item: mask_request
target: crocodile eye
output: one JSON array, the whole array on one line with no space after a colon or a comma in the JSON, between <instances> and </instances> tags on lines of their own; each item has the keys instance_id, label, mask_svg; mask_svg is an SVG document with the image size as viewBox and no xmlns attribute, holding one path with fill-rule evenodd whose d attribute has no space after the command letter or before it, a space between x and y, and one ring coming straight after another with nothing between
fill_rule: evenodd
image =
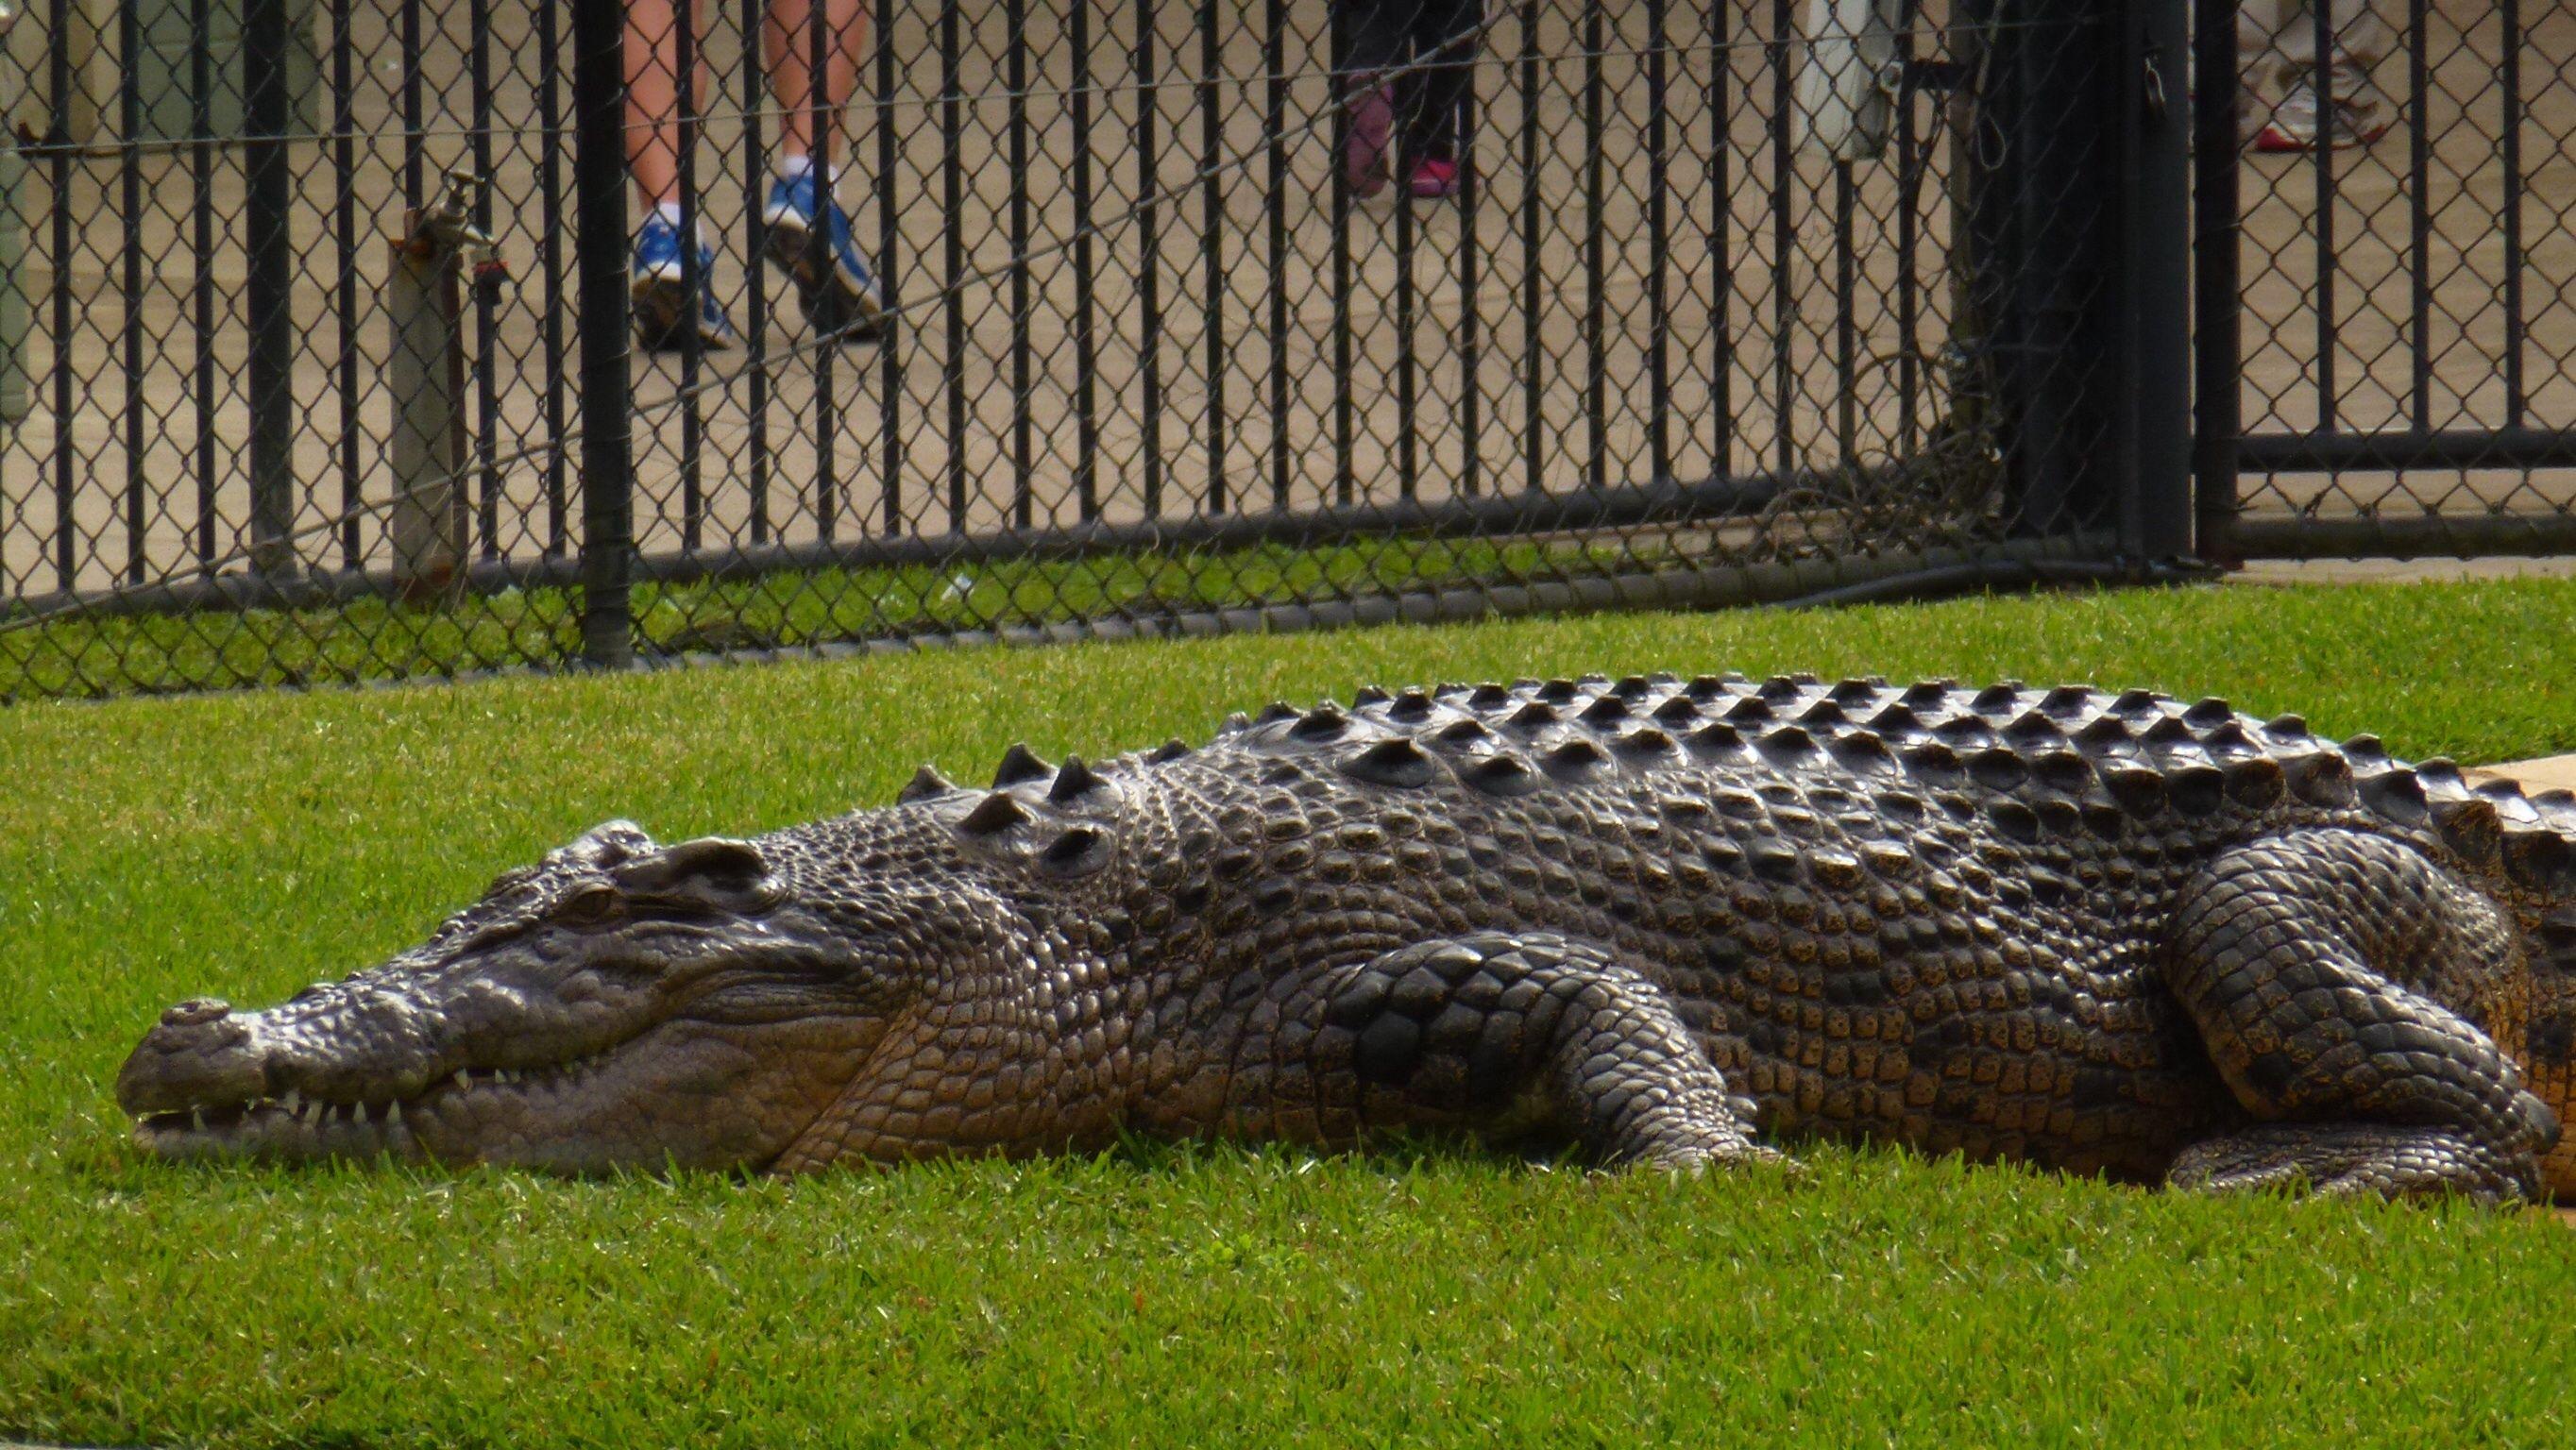
<instances>
[{"instance_id":1,"label":"crocodile eye","mask_svg":"<svg viewBox=\"0 0 2576 1450\"><path fill-rule=\"evenodd\" d=\"M564 899L556 912L560 920L577 925L593 925L606 921L614 914L617 904L617 893L606 886L594 885L580 889Z\"/></svg>"}]
</instances>

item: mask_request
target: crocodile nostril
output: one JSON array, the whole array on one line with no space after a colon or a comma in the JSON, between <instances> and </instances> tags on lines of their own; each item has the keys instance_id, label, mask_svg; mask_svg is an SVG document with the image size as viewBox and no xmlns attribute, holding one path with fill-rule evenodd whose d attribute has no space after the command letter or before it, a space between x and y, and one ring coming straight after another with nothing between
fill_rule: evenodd
<instances>
[{"instance_id":1,"label":"crocodile nostril","mask_svg":"<svg viewBox=\"0 0 2576 1450\"><path fill-rule=\"evenodd\" d=\"M208 998L194 998L177 1004L165 1010L159 1019L162 1025L170 1027L188 1027L219 1020L229 1015L232 1009L228 1003L220 999Z\"/></svg>"}]
</instances>

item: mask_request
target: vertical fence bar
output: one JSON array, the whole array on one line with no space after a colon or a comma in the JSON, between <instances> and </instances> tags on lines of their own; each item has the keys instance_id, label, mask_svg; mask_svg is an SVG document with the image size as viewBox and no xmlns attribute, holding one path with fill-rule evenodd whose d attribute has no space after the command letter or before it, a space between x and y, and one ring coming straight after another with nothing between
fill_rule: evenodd
<instances>
[{"instance_id":1,"label":"vertical fence bar","mask_svg":"<svg viewBox=\"0 0 2576 1450\"><path fill-rule=\"evenodd\" d=\"M1794 178L1791 126L1794 115L1790 57L1792 31L1791 0L1772 0L1772 37L1767 47L1773 81L1773 102L1768 120L1772 168L1773 317L1771 342L1774 354L1775 466L1784 476L1794 467L1795 453L1793 419L1794 381L1791 336L1794 316L1792 260L1796 254L1790 192Z\"/></svg>"},{"instance_id":2,"label":"vertical fence bar","mask_svg":"<svg viewBox=\"0 0 2576 1450\"><path fill-rule=\"evenodd\" d=\"M1539 99L1540 95L1539 0L1521 0L1520 13L1522 40L1520 73L1522 96L1520 143L1521 229L1523 271L1521 297L1525 491L1535 496L1545 489L1546 418L1544 408L1543 367L1546 357L1541 337L1542 275Z\"/></svg>"},{"instance_id":3,"label":"vertical fence bar","mask_svg":"<svg viewBox=\"0 0 2576 1450\"><path fill-rule=\"evenodd\" d=\"M829 227L823 221L837 204L837 178L832 165L832 145L840 119L827 100L827 78L840 38L833 33L829 4L815 0L809 6L808 61L810 163L814 169L817 202L815 224L809 228L805 262L829 286L831 267ZM843 328L850 320L837 306L826 313L818 309L809 324L816 334L812 353L815 472L811 499L818 541L829 543L836 538L843 501L837 462L840 433L840 401L836 379L840 338L822 336L824 318Z\"/></svg>"},{"instance_id":4,"label":"vertical fence bar","mask_svg":"<svg viewBox=\"0 0 2576 1450\"><path fill-rule=\"evenodd\" d=\"M1584 246L1586 288L1583 327L1586 361L1584 404L1587 422L1586 486L1597 490L1607 485L1608 430L1607 391L1605 170L1604 0L1585 0L1583 11L1584 196L1586 224Z\"/></svg>"},{"instance_id":5,"label":"vertical fence bar","mask_svg":"<svg viewBox=\"0 0 2576 1450\"><path fill-rule=\"evenodd\" d=\"M1919 177L1924 154L1915 130L1914 31L1919 14L1915 0L1905 0L1899 11L1896 41L1899 76L1894 105L1896 172L1895 226L1897 259L1895 281L1898 345L1899 422L1894 441L1899 457L1910 456L1923 433L1917 415L1921 390L1921 364L1917 344L1920 328L1920 264Z\"/></svg>"},{"instance_id":6,"label":"vertical fence bar","mask_svg":"<svg viewBox=\"0 0 2576 1450\"><path fill-rule=\"evenodd\" d=\"M340 507L343 515L338 530L342 568L352 570L361 566L360 513L364 496L361 448L356 210L353 8L351 0L331 0L333 35L331 51L333 109L331 134L334 171L333 237L336 256L335 319L340 357L338 363ZM551 20L552 6L540 0L539 11Z\"/></svg>"},{"instance_id":7,"label":"vertical fence bar","mask_svg":"<svg viewBox=\"0 0 2576 1450\"><path fill-rule=\"evenodd\" d=\"M1217 0L1202 0L1198 13L1201 70L1197 97L1202 123L1201 189L1203 212L1204 321L1207 400L1204 429L1208 472L1204 509L1210 516L1228 512L1226 401L1227 354L1223 322L1227 302L1222 245L1225 223L1223 203L1223 143L1219 79L1223 71Z\"/></svg>"},{"instance_id":8,"label":"vertical fence bar","mask_svg":"<svg viewBox=\"0 0 2576 1450\"><path fill-rule=\"evenodd\" d=\"M568 549L567 470L566 450L560 444L566 435L568 412L565 381L567 371L563 320L565 312L565 249L559 240L567 234L560 158L568 131L562 109L561 80L560 8L555 0L534 0L538 47L539 171L544 236L537 249L542 265L541 346L545 362L543 412L547 441L542 463L546 513L545 554L558 557Z\"/></svg>"},{"instance_id":9,"label":"vertical fence bar","mask_svg":"<svg viewBox=\"0 0 2576 1450\"><path fill-rule=\"evenodd\" d=\"M2126 307L2132 341L2127 351L2134 382L2116 402L2118 430L2133 461L2123 506L2125 546L2137 557L2154 560L2184 556L2191 548L2191 250L2191 132L2196 120L2185 113L2191 24L2183 7L2170 0L2133 0L2115 13L2129 41L2121 53L2123 71L2135 89L2124 95L2121 160L2131 183L2122 191L2115 252L2128 279Z\"/></svg>"},{"instance_id":10,"label":"vertical fence bar","mask_svg":"<svg viewBox=\"0 0 2576 1450\"><path fill-rule=\"evenodd\" d=\"M1356 499L1354 361L1352 302L1354 272L1350 232L1354 201L1346 160L1352 125L1351 109L1357 98L1350 58L1354 38L1338 19L1329 19L1332 61L1328 97L1333 108L1332 147L1330 155L1331 268L1333 380L1334 498L1337 505L1348 507Z\"/></svg>"},{"instance_id":11,"label":"vertical fence bar","mask_svg":"<svg viewBox=\"0 0 2576 1450\"><path fill-rule=\"evenodd\" d=\"M1709 367L1714 431L1711 446L1711 474L1718 479L1732 476L1735 433L1733 410L1732 243L1733 232L1729 92L1733 54L1727 33L1727 18L1732 10L1731 0L1708 0L1705 25L1710 50L1708 179L1710 203L1707 243L1712 277L1710 308L1711 343Z\"/></svg>"},{"instance_id":12,"label":"vertical fence bar","mask_svg":"<svg viewBox=\"0 0 2576 1450\"><path fill-rule=\"evenodd\" d=\"M122 338L126 465L125 528L128 543L125 576L132 585L146 582L148 561L145 546L148 488L143 387L145 360L141 314L143 297L142 186L140 171L141 104L140 85L141 26L137 7L131 3L118 6L120 67L119 132L123 143L119 172L120 210L123 224L119 283L124 303ZM67 258L57 257L56 266L67 268ZM57 417L58 428L67 426L69 419Z\"/></svg>"},{"instance_id":13,"label":"vertical fence bar","mask_svg":"<svg viewBox=\"0 0 2576 1450\"><path fill-rule=\"evenodd\" d=\"M1647 146L1649 171L1647 232L1648 242L1647 309L1649 333L1649 451L1652 480L1660 483L1673 475L1669 421L1671 398L1669 354L1670 322L1667 291L1670 254L1668 201L1667 62L1666 0L1647 0L1645 11L1649 34L1646 42Z\"/></svg>"},{"instance_id":14,"label":"vertical fence bar","mask_svg":"<svg viewBox=\"0 0 2576 1450\"><path fill-rule=\"evenodd\" d=\"M191 198L191 239L193 263L193 328L196 344L193 396L195 423L195 551L201 569L212 570L217 556L217 463L215 338L217 323L213 270L214 247L212 79L210 0L190 0ZM57 213L58 225L68 225L66 209Z\"/></svg>"},{"instance_id":15,"label":"vertical fence bar","mask_svg":"<svg viewBox=\"0 0 2576 1450\"><path fill-rule=\"evenodd\" d=\"M1098 460L1100 437L1097 397L1097 313L1092 120L1091 15L1094 0L1069 0L1071 67L1069 100L1072 135L1071 180L1074 211L1073 264L1075 276L1076 422L1075 488L1079 521L1087 523L1099 517Z\"/></svg>"},{"instance_id":16,"label":"vertical fence bar","mask_svg":"<svg viewBox=\"0 0 2576 1450\"><path fill-rule=\"evenodd\" d=\"M2519 428L2526 424L2527 398L2524 361L2527 339L2524 299L2524 260L2522 136L2524 109L2521 82L2523 36L2519 0L2497 0L2500 29L2500 60L2497 80L2501 101L2501 165L2503 173L2502 222L2504 251L2503 302L2505 310L2505 343L2506 427Z\"/></svg>"},{"instance_id":17,"label":"vertical fence bar","mask_svg":"<svg viewBox=\"0 0 2576 1450\"><path fill-rule=\"evenodd\" d=\"M2335 230L2336 179L2332 159L2337 148L2327 143L2313 147L2313 232L2316 273L2313 285L2317 406L2316 429L2329 432L2338 426L2336 287L2338 264ZM2321 139L2331 135L2333 86L2332 66L2336 45L2331 19L2332 5L2320 3L2310 6L2315 55L2311 78Z\"/></svg>"},{"instance_id":18,"label":"vertical fence bar","mask_svg":"<svg viewBox=\"0 0 2576 1450\"><path fill-rule=\"evenodd\" d=\"M676 169L679 197L681 286L689 312L679 328L680 356L678 400L680 416L681 548L692 552L703 545L703 421L700 389L705 345L695 321L713 282L700 253L700 230L703 215L696 164L700 135L698 83L699 55L699 14L696 0L679 0L674 9Z\"/></svg>"},{"instance_id":19,"label":"vertical fence bar","mask_svg":"<svg viewBox=\"0 0 2576 1450\"><path fill-rule=\"evenodd\" d=\"M572 0L578 320L583 409L582 466L581 624L584 660L597 667L623 667L633 660L630 584L633 567L630 342L622 65L622 0Z\"/></svg>"},{"instance_id":20,"label":"vertical fence bar","mask_svg":"<svg viewBox=\"0 0 2576 1450\"><path fill-rule=\"evenodd\" d=\"M2193 342L2195 350L2192 437L2194 553L2211 563L2232 564L2240 557L2233 535L2239 487L2238 441L2242 431L2241 326L2240 165L2237 120L2237 0L2198 0L2194 15L2194 72L2204 79L2193 92Z\"/></svg>"},{"instance_id":21,"label":"vertical fence bar","mask_svg":"<svg viewBox=\"0 0 2576 1450\"><path fill-rule=\"evenodd\" d=\"M1267 294L1270 347L1269 396L1271 447L1271 508L1284 512L1290 505L1292 453L1288 421L1289 415L1287 264L1288 248L1285 124L1287 87L1285 73L1286 0L1266 0L1263 51L1266 160L1265 215L1269 269Z\"/></svg>"},{"instance_id":22,"label":"vertical fence bar","mask_svg":"<svg viewBox=\"0 0 2576 1450\"><path fill-rule=\"evenodd\" d=\"M1840 461L1847 466L1857 460L1858 347L1856 309L1857 282L1855 225L1856 191L1851 162L1838 160L1834 165L1835 273L1836 438Z\"/></svg>"},{"instance_id":23,"label":"vertical fence bar","mask_svg":"<svg viewBox=\"0 0 2576 1450\"><path fill-rule=\"evenodd\" d=\"M79 459L72 425L75 391L73 329L73 240L71 195L74 160L70 129L71 72L68 42L71 8L68 0L53 0L49 15L49 175L53 200L50 233L53 263L51 321L54 352L54 499L56 514L54 549L58 587L66 592L75 588L77 557L76 483Z\"/></svg>"},{"instance_id":24,"label":"vertical fence bar","mask_svg":"<svg viewBox=\"0 0 2576 1450\"><path fill-rule=\"evenodd\" d=\"M967 487L965 361L967 334L963 296L965 280L962 52L960 34L961 0L940 0L939 34L942 74L941 100L942 176L944 211L944 307L948 347L942 381L947 405L948 519L950 532L966 531Z\"/></svg>"},{"instance_id":25,"label":"vertical fence bar","mask_svg":"<svg viewBox=\"0 0 2576 1450\"><path fill-rule=\"evenodd\" d=\"M2407 90L2409 263L2411 364L2409 389L2412 426L2419 431L2431 430L2432 347L2431 342L2431 212L2429 194L2431 151L2429 112L2428 0L2408 0Z\"/></svg>"},{"instance_id":26,"label":"vertical fence bar","mask_svg":"<svg viewBox=\"0 0 2576 1450\"><path fill-rule=\"evenodd\" d=\"M1481 118L1472 58L1483 53L1485 16L1474 17L1478 33L1474 52L1461 63L1470 65L1471 80L1463 89L1457 121L1457 158L1459 165L1457 275L1460 304L1458 339L1460 387L1457 409L1462 452L1458 488L1462 496L1477 497L1482 486L1481 428L1483 405L1480 376L1481 327L1480 270L1481 261L1480 212L1483 189L1478 168L1476 140Z\"/></svg>"},{"instance_id":27,"label":"vertical fence bar","mask_svg":"<svg viewBox=\"0 0 2576 1450\"><path fill-rule=\"evenodd\" d=\"M483 558L496 560L502 552L499 530L501 475L496 459L501 413L496 366L498 353L498 295L486 289L474 287L476 349L473 358L477 405L476 451L478 462L478 527ZM480 233L493 234L494 154L492 140L494 93L490 64L491 0L471 0L468 8L471 31L470 53L471 157L474 178L473 220Z\"/></svg>"},{"instance_id":28,"label":"vertical fence bar","mask_svg":"<svg viewBox=\"0 0 2576 1450\"><path fill-rule=\"evenodd\" d=\"M888 537L905 531L902 483L906 452L901 416L902 386L901 353L893 335L904 319L899 292L899 217L896 173L898 162L897 100L901 90L892 35L901 0L882 0L875 8L877 23L874 118L878 161L876 183L879 241L876 263L887 317L887 331L879 346L881 490L882 530Z\"/></svg>"},{"instance_id":29,"label":"vertical fence bar","mask_svg":"<svg viewBox=\"0 0 2576 1450\"><path fill-rule=\"evenodd\" d=\"M1005 0L1007 113L1006 128L1010 172L1009 229L1012 259L1010 279L1011 357L1013 400L1013 482L1012 527L1025 530L1032 525L1034 460L1033 451L1031 304L1029 271L1030 209L1029 140L1026 17L1026 0Z\"/></svg>"},{"instance_id":30,"label":"vertical fence bar","mask_svg":"<svg viewBox=\"0 0 2576 1450\"><path fill-rule=\"evenodd\" d=\"M1140 403L1142 509L1147 521L1160 517L1164 467L1161 449L1163 394L1160 366L1161 331L1159 197L1159 103L1155 73L1156 0L1135 0L1136 41L1133 64L1138 96L1136 129L1138 210Z\"/></svg>"},{"instance_id":31,"label":"vertical fence bar","mask_svg":"<svg viewBox=\"0 0 2576 1450\"><path fill-rule=\"evenodd\" d=\"M286 66L289 32L283 0L244 0L243 35L246 174L245 239L248 267L245 298L251 348L248 360L251 564L257 573L274 576L292 571L297 560L291 537L294 511L293 442L296 429L293 366L295 348L291 279L295 261L290 226L292 180L287 147L292 124Z\"/></svg>"},{"instance_id":32,"label":"vertical fence bar","mask_svg":"<svg viewBox=\"0 0 2576 1450\"><path fill-rule=\"evenodd\" d=\"M744 225L748 241L745 251L744 281L748 326L743 335L746 428L745 475L748 535L754 546L769 542L773 528L770 474L772 464L769 431L772 390L768 359L769 280L766 260L770 251L769 228L764 218L765 192L772 168L764 128L765 87L760 60L765 41L767 0L743 0L737 21L740 37L738 85L742 120L741 155Z\"/></svg>"},{"instance_id":33,"label":"vertical fence bar","mask_svg":"<svg viewBox=\"0 0 2576 1450\"><path fill-rule=\"evenodd\" d=\"M401 36L399 102L402 125L402 181L404 201L407 207L418 207L425 201L424 173L426 161L425 114L420 59L424 53L423 22L423 0L400 0L398 22Z\"/></svg>"},{"instance_id":34,"label":"vertical fence bar","mask_svg":"<svg viewBox=\"0 0 2576 1450\"><path fill-rule=\"evenodd\" d=\"M1419 484L1418 428L1415 424L1419 385L1416 349L1417 301L1415 279L1416 249L1419 231L1409 175L1400 174L1393 191L1395 276L1393 307L1396 344L1395 375L1398 426L1396 432L1398 495L1405 503L1415 500ZM1414 157L1404 158L1404 170L1409 172ZM1416 56L1415 65L1428 58Z\"/></svg>"}]
</instances>

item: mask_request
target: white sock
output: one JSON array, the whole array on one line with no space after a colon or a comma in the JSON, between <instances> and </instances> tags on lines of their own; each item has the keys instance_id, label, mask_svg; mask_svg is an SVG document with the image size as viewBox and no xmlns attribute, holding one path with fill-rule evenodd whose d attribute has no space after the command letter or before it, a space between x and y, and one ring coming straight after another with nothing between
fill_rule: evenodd
<instances>
[{"instance_id":1,"label":"white sock","mask_svg":"<svg viewBox=\"0 0 2576 1450\"><path fill-rule=\"evenodd\" d=\"M816 174L816 165L813 157L807 154L782 152L777 158L773 167L774 177L781 181L792 182L801 181Z\"/></svg>"},{"instance_id":2,"label":"white sock","mask_svg":"<svg viewBox=\"0 0 2576 1450\"><path fill-rule=\"evenodd\" d=\"M657 203L653 209L655 214L675 231L681 230L684 219L684 214L679 200L673 199ZM709 245L704 225L698 224L687 228L694 242L702 249Z\"/></svg>"}]
</instances>

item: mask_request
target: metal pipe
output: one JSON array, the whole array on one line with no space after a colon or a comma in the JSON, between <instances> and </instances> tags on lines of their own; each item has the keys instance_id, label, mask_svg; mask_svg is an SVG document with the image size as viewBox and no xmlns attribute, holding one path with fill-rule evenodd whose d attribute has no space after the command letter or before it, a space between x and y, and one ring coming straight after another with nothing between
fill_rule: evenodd
<instances>
[{"instance_id":1,"label":"metal pipe","mask_svg":"<svg viewBox=\"0 0 2576 1450\"><path fill-rule=\"evenodd\" d=\"M2367 433L2320 431L2298 434L2259 434L2242 437L2237 443L2238 467L2248 473L2497 469L2543 469L2576 468L2576 429L2505 428Z\"/></svg>"}]
</instances>

